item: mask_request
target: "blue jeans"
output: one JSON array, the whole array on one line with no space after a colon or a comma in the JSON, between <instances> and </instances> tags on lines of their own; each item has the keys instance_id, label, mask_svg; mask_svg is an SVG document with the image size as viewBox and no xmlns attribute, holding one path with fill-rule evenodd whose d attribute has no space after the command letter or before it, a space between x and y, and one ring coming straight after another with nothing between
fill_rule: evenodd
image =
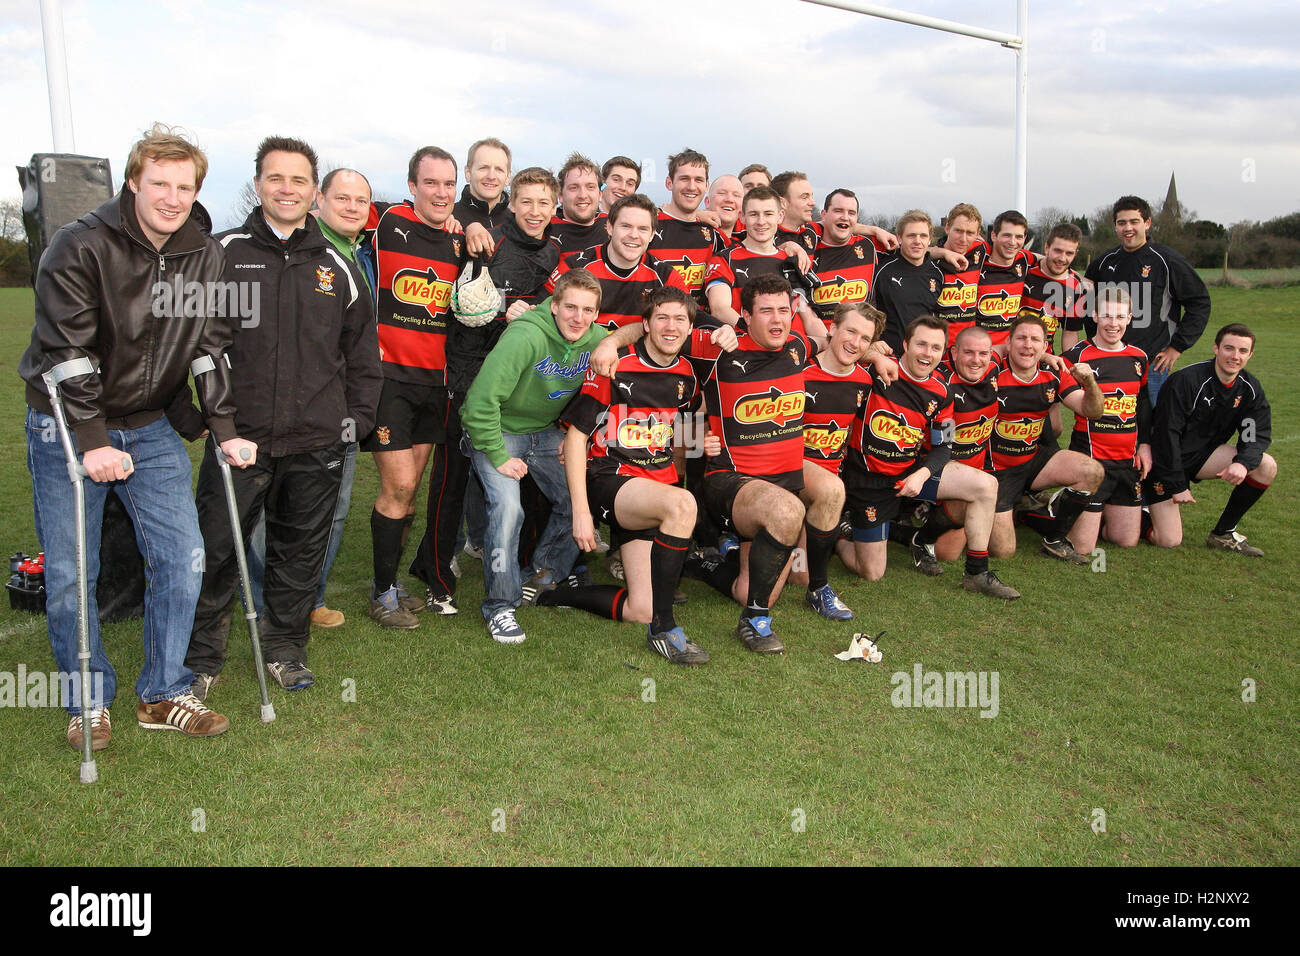
<instances>
[{"instance_id":1,"label":"blue jeans","mask_svg":"<svg viewBox=\"0 0 1300 956\"><path fill-rule=\"evenodd\" d=\"M1151 405L1154 410L1159 392L1170 375L1168 371L1162 372L1158 372L1153 369L1148 369L1148 394Z\"/></svg>"},{"instance_id":2,"label":"blue jeans","mask_svg":"<svg viewBox=\"0 0 1300 956\"><path fill-rule=\"evenodd\" d=\"M184 663L203 574L203 545L191 490L192 470L185 447L164 416L136 430L109 430L110 444L132 456L135 471L124 481L105 485L85 478L86 523L87 615L91 654L92 687L102 676L103 700L91 700L91 708L110 705L116 696L116 676L101 642L95 589L98 573L103 506L110 489L120 497L133 523L146 574L143 631L144 666L136 685L137 697L150 704L188 691L194 677ZM46 556L45 578L47 625L51 647L60 673L78 673L76 554L73 486L69 480L64 452L52 417L29 408L26 421L29 471L32 476L36 533ZM81 713L79 682L75 682L78 689L66 707L74 715Z\"/></svg>"},{"instance_id":3,"label":"blue jeans","mask_svg":"<svg viewBox=\"0 0 1300 956\"><path fill-rule=\"evenodd\" d=\"M517 557L520 531L524 515L520 501L519 482L500 473L485 454L471 447L466 435L461 448L470 453L473 467L484 489L487 511L483 568L486 595L482 605L483 620L488 620L499 611L517 607L521 601L522 576ZM559 459L562 436L559 428L551 427L540 432L523 435L503 433L506 453L525 462L530 474L553 506L551 518L534 552L534 568L551 570L552 580L566 579L579 552L572 535L571 508L565 471Z\"/></svg>"},{"instance_id":4,"label":"blue jeans","mask_svg":"<svg viewBox=\"0 0 1300 956\"><path fill-rule=\"evenodd\" d=\"M332 524L326 557L313 607L315 609L325 606L325 592L328 577L341 543L345 520L349 511L358 453L358 443L350 443L342 467L342 481ZM263 515L246 545L250 579L255 605L260 612L264 608L263 591L266 546L265 539L265 520Z\"/></svg>"}]
</instances>

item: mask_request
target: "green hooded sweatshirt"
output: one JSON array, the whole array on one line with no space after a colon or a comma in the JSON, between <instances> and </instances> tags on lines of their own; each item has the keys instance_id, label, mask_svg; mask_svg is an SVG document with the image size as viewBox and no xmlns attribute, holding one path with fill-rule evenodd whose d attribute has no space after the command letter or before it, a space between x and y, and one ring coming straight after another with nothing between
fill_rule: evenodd
<instances>
[{"instance_id":1,"label":"green hooded sweatshirt","mask_svg":"<svg viewBox=\"0 0 1300 956\"><path fill-rule=\"evenodd\" d=\"M575 393L580 389L590 366L590 352L608 332L595 322L579 341L571 344L563 337L551 313L551 297L512 321L484 362L466 396L461 412L462 423L475 448L487 455L496 468L509 459L501 433L531 434L553 426Z\"/></svg>"}]
</instances>

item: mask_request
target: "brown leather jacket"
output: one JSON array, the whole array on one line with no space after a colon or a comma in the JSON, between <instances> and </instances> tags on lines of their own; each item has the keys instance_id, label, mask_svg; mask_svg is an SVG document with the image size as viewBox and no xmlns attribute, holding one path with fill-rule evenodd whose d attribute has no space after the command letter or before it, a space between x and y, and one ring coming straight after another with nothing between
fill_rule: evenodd
<instances>
[{"instance_id":1,"label":"brown leather jacket","mask_svg":"<svg viewBox=\"0 0 1300 956\"><path fill-rule=\"evenodd\" d=\"M67 417L82 453L108 444L108 428L138 428L159 418L186 384L193 361L207 356L215 367L195 379L206 422L219 443L235 436L235 409L225 354L232 342L231 321L237 321L238 295L222 285L225 255L210 233L211 223L206 211L196 202L187 221L158 252L144 237L135 217L133 194L126 188L99 208L58 231L40 262L36 283L35 322L31 342L19 363L19 374L27 383L26 400L35 411L52 412L42 374L65 361L88 356L99 373L67 379L60 388Z\"/></svg>"}]
</instances>

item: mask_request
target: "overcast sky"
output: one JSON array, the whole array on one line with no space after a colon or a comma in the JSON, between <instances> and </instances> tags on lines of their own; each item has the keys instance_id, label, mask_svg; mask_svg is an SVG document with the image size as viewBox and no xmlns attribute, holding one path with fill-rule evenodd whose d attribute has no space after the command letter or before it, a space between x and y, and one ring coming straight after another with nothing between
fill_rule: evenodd
<instances>
[{"instance_id":1,"label":"overcast sky","mask_svg":"<svg viewBox=\"0 0 1300 956\"><path fill-rule=\"evenodd\" d=\"M64 16L77 153L108 157L117 179L132 141L154 120L185 125L208 152L212 169L200 197L220 227L233 225L235 198L261 137L272 133L305 137L327 167L348 164L367 173L380 196L404 198L407 157L420 145L439 144L461 157L472 140L494 134L512 145L516 164L558 167L574 148L600 162L619 152L646 162L644 191L662 201L666 155L688 145L709 155L715 176L754 161L808 172L818 196L839 185L857 190L865 213L896 213L915 205L940 215L957 201L974 201L989 217L1014 203L1014 54L994 44L789 0L659 0L655 3L499 0L428 4L406 0L245 2L194 0L64 0ZM1176 171L1181 202L1201 216L1223 222L1269 218L1300 209L1300 66L1300 3L1144 2L1137 0L1032 0L1030 12L1028 214L1053 206L1085 214L1129 191L1159 202ZM0 0L0 98L6 112L0 159L9 170L52 148L38 1ZM889 0L891 6L1014 33L1015 1ZM18 195L16 176L0 174L0 197Z\"/></svg>"}]
</instances>

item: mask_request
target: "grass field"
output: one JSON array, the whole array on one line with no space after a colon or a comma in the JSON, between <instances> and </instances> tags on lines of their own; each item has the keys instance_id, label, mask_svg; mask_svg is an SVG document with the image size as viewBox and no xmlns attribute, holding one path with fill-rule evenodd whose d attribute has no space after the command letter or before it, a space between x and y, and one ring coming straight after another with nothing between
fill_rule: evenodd
<instances>
[{"instance_id":1,"label":"grass field","mask_svg":"<svg viewBox=\"0 0 1300 956\"><path fill-rule=\"evenodd\" d=\"M233 719L229 734L205 741L145 733L134 726L132 685L141 663L138 621L105 627L105 640L121 683L112 748L98 755L100 783L81 787L62 710L0 708L0 864L151 865L165 858L197 864L1295 864L1300 862L1296 607L1300 398L1292 379L1300 344L1293 295L1286 289L1215 289L1212 328L1188 360L1208 355L1212 330L1230 319L1248 321L1262 337L1252 366L1271 394L1280 478L1242 527L1269 555L1253 562L1202 545L1227 496L1223 483L1198 486L1180 550L1107 551L1104 573L1038 558L1026 532L1017 558L993 566L1026 596L1010 605L960 591L957 565L936 581L920 578L897 549L883 582L853 582L836 563L832 581L859 616L855 627L823 623L788 593L775 615L790 652L776 659L752 656L729 635L737 611L694 580L678 619L714 659L701 670L678 669L645 650L643 628L610 625L576 611L526 609L519 615L530 639L516 648L489 640L475 610L482 593L478 563L464 558L459 617L424 621L419 632L387 633L365 617L369 572L368 514L376 487L373 465L362 455L349 529L330 584L329 603L349 614L347 626L311 637L316 687L294 695L274 690L278 721L261 726L246 632L236 625L228 668L210 702ZM31 330L31 294L23 289L0 291L0 449L0 509L5 553L36 550L24 456L22 388L14 370ZM895 708L891 674L927 671L998 672L998 713L990 720L973 708ZM0 610L0 673L53 668L42 617ZM855 629L885 630L882 665L833 661ZM1254 681L1256 700L1242 700L1245 680Z\"/></svg>"}]
</instances>

